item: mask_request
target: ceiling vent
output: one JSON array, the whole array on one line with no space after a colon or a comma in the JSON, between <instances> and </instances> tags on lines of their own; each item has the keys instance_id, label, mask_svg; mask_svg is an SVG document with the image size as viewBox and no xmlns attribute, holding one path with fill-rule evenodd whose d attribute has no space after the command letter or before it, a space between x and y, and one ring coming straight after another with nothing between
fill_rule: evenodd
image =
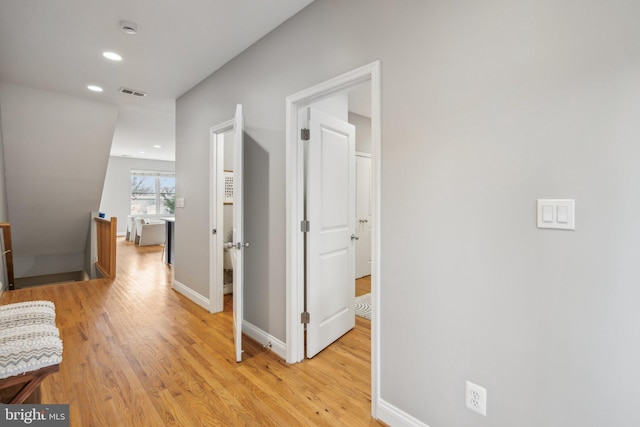
<instances>
[{"instance_id":1,"label":"ceiling vent","mask_svg":"<svg viewBox=\"0 0 640 427\"><path fill-rule=\"evenodd\" d=\"M121 88L120 87L119 92L129 95L130 95L141 98L147 96L147 93L142 92L131 89L125 88Z\"/></svg>"},{"instance_id":2,"label":"ceiling vent","mask_svg":"<svg viewBox=\"0 0 640 427\"><path fill-rule=\"evenodd\" d=\"M138 28L137 24L131 22L125 21L120 21L120 27L123 32L130 35L135 35L137 32Z\"/></svg>"}]
</instances>

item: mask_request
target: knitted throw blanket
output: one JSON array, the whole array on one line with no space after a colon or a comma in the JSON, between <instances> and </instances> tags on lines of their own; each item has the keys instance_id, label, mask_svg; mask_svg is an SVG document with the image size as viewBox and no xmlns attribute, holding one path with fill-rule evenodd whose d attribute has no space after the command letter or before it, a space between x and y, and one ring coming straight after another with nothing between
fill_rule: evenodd
<instances>
[{"instance_id":1,"label":"knitted throw blanket","mask_svg":"<svg viewBox=\"0 0 640 427\"><path fill-rule=\"evenodd\" d=\"M59 331L55 324L55 307L53 303L48 301L31 301L0 306L0 379L17 375L60 363L62 359L62 342L59 336Z\"/></svg>"}]
</instances>

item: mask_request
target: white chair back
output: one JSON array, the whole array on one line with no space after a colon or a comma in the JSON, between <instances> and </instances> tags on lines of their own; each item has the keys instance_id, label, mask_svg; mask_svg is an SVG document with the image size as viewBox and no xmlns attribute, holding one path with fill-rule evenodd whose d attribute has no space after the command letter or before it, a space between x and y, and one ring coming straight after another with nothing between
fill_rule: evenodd
<instances>
[{"instance_id":1,"label":"white chair back","mask_svg":"<svg viewBox=\"0 0 640 427\"><path fill-rule=\"evenodd\" d=\"M127 217L127 240L130 241L135 241L136 232L136 228L135 217L131 215L130 215L128 216Z\"/></svg>"}]
</instances>

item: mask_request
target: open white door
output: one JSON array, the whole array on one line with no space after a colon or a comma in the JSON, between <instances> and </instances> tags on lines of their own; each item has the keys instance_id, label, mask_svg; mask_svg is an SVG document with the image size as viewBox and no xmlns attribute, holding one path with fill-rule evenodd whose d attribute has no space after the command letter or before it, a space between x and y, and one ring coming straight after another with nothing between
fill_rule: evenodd
<instances>
[{"instance_id":1,"label":"open white door","mask_svg":"<svg viewBox=\"0 0 640 427\"><path fill-rule=\"evenodd\" d=\"M242 346L243 293L243 249L249 245L244 242L243 226L243 123L242 106L238 104L234 118L211 128L211 192L210 196L211 204L211 212L210 223L211 227L210 244L211 261L210 266L210 312L215 313L223 310L224 270L224 256L223 247L230 251L231 262L233 266L233 305L234 329L233 334L235 345L236 360L241 362ZM227 146L229 150L233 149L233 158L227 166L233 170L233 221L232 236L230 241L225 241L228 234L225 230L224 211L223 206L227 196L225 176L225 136L227 140Z\"/></svg>"},{"instance_id":2,"label":"open white door","mask_svg":"<svg viewBox=\"0 0 640 427\"><path fill-rule=\"evenodd\" d=\"M234 157L233 180L233 201L234 205L233 214L233 241L235 245L235 265L233 271L233 295L234 337L236 361L238 362L242 361L242 333L243 311L243 255L244 249L250 245L244 241L243 220L243 147L244 121L243 116L242 105L238 104L236 110L234 120Z\"/></svg>"},{"instance_id":3,"label":"open white door","mask_svg":"<svg viewBox=\"0 0 640 427\"><path fill-rule=\"evenodd\" d=\"M370 192L371 186L371 156L367 154L359 153L356 156L356 180L357 184L356 197L356 202L357 234L359 238L356 244L356 250L355 279L361 278L371 274L371 233L372 213L371 196Z\"/></svg>"},{"instance_id":4,"label":"open white door","mask_svg":"<svg viewBox=\"0 0 640 427\"><path fill-rule=\"evenodd\" d=\"M311 108L309 127L310 135L308 152L307 205L307 220L309 224L307 238L307 257L306 292L309 321L307 328L307 357L312 357L355 326L355 291L354 282L356 226L355 169L355 126L315 109Z\"/></svg>"}]
</instances>

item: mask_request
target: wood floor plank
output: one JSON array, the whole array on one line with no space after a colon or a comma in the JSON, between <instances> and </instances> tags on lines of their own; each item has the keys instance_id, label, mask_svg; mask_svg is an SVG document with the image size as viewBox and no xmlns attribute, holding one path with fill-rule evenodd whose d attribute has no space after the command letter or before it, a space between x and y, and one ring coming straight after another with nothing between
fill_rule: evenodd
<instances>
[{"instance_id":1,"label":"wood floor plank","mask_svg":"<svg viewBox=\"0 0 640 427\"><path fill-rule=\"evenodd\" d=\"M111 281L103 279L38 287L4 292L0 304L39 299L51 300L56 304L57 324L64 344L63 359L59 372L47 378L41 386L43 403L69 403L71 426L337 426L364 426L385 425L370 418L370 321L356 317L356 328L312 359L292 365L248 337L243 337L243 362L235 363L231 296L225 296L224 312L216 314L209 313L172 289L173 275L172 268L161 263L161 246L139 247L119 237L118 244L117 278ZM356 288L357 295L370 292L370 277L358 280Z\"/></svg>"}]
</instances>

